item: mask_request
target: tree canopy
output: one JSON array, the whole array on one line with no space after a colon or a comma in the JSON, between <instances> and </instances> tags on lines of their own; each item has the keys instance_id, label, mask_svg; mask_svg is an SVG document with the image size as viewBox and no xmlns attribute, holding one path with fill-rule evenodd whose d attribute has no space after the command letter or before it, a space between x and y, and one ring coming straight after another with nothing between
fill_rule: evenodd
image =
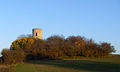
<instances>
[{"instance_id":1,"label":"tree canopy","mask_svg":"<svg viewBox=\"0 0 120 72\"><path fill-rule=\"evenodd\" d=\"M13 44L11 45L10 50L8 49L4 49L2 53L4 62L7 63L15 62L13 63L21 62L31 60L49 59L57 59L67 56L71 57L74 56L92 57L101 57L106 56L112 53L113 52L115 52L114 46L113 46L109 43L105 42L101 43L97 43L93 41L95 40L84 38L86 37L76 36L70 36L67 38L62 37L64 36L53 35L55 36L51 36L44 40L38 39L32 38L34 37L26 37L18 39L11 43ZM23 54L20 54L21 53Z\"/></svg>"}]
</instances>

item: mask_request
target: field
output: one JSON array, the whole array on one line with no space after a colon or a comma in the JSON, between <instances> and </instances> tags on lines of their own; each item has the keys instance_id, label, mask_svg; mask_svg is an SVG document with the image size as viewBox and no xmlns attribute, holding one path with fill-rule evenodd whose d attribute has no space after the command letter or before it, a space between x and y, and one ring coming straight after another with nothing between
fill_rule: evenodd
<instances>
[{"instance_id":1,"label":"field","mask_svg":"<svg viewBox=\"0 0 120 72\"><path fill-rule=\"evenodd\" d=\"M73 59L57 60L49 60L33 61L28 63L22 64L18 64L16 67L16 71L19 72L120 72L120 56L113 56L111 57L103 58L99 58L93 59L95 58L91 59L83 59L85 58L79 59Z\"/></svg>"}]
</instances>

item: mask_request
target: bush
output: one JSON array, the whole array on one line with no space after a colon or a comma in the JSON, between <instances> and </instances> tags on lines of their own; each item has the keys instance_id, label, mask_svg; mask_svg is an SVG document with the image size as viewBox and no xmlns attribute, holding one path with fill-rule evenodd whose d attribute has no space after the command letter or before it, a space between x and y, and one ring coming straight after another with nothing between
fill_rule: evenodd
<instances>
[{"instance_id":1,"label":"bush","mask_svg":"<svg viewBox=\"0 0 120 72\"><path fill-rule=\"evenodd\" d=\"M2 54L3 58L2 56L4 64L8 65L9 64L23 63L25 60L25 56L24 51L20 49L18 50L12 50L4 49L2 52Z\"/></svg>"},{"instance_id":2,"label":"bush","mask_svg":"<svg viewBox=\"0 0 120 72\"><path fill-rule=\"evenodd\" d=\"M36 38L28 37L24 37L26 38L21 38L14 41L11 46L10 49L13 50L23 49L23 52L24 50L27 54L28 53L32 50L30 49L32 44L34 43L35 39Z\"/></svg>"}]
</instances>

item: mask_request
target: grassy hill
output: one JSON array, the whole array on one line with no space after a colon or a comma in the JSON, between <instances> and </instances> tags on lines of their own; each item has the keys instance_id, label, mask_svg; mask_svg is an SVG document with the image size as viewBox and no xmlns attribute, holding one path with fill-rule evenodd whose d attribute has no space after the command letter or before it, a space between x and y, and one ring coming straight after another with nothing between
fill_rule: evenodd
<instances>
[{"instance_id":1,"label":"grassy hill","mask_svg":"<svg viewBox=\"0 0 120 72\"><path fill-rule=\"evenodd\" d=\"M111 57L103 58L87 59L81 58L83 59L75 59L77 60L73 59L57 60L49 60L33 61L28 63L22 64L18 64L16 67L16 71L19 72L120 72L120 56L113 56Z\"/></svg>"}]
</instances>

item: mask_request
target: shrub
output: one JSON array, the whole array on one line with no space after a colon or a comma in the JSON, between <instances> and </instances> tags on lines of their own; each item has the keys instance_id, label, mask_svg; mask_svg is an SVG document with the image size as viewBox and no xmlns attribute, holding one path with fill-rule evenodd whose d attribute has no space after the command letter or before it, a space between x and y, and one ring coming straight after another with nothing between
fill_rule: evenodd
<instances>
[{"instance_id":1,"label":"shrub","mask_svg":"<svg viewBox=\"0 0 120 72\"><path fill-rule=\"evenodd\" d=\"M20 49L18 50L12 50L4 49L2 52L2 54L3 58L2 56L4 64L8 65L9 64L13 64L20 63L24 62L25 58L25 56L24 51Z\"/></svg>"},{"instance_id":2,"label":"shrub","mask_svg":"<svg viewBox=\"0 0 120 72\"><path fill-rule=\"evenodd\" d=\"M21 38L14 41L11 46L10 49L13 50L22 49L26 52L28 52L32 50L30 48L33 43L34 43L35 39L36 38L28 37L24 37L26 38Z\"/></svg>"}]
</instances>

